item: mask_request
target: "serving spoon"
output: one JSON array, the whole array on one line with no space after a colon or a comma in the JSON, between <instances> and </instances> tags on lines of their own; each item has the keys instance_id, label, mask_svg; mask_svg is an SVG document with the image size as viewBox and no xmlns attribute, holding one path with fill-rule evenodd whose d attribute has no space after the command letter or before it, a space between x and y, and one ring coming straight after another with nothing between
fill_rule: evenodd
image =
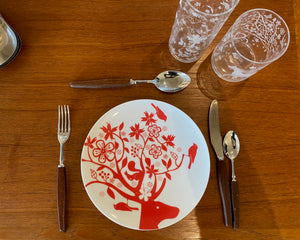
<instances>
[{"instance_id":1,"label":"serving spoon","mask_svg":"<svg viewBox=\"0 0 300 240\"><path fill-rule=\"evenodd\" d=\"M233 219L232 217L233 223L233 228L235 229L239 227L239 194L238 183L236 177L234 164L234 160L237 156L239 152L240 148L240 143L238 137L235 132L231 130L225 135L223 142L223 149L224 153L231 161L232 171L231 188L231 197L232 209Z\"/></svg>"},{"instance_id":2,"label":"serving spoon","mask_svg":"<svg viewBox=\"0 0 300 240\"><path fill-rule=\"evenodd\" d=\"M186 74L182 72L178 71L164 71L158 75L155 79L151 80L136 80L130 79L130 82L119 79L110 79L88 80L83 80L70 82L70 86L74 88L91 88L95 89L112 88L128 87L129 86L142 83L151 83L155 85L157 89L162 90L160 91L172 93L180 91L187 87L191 81L191 78Z\"/></svg>"}]
</instances>

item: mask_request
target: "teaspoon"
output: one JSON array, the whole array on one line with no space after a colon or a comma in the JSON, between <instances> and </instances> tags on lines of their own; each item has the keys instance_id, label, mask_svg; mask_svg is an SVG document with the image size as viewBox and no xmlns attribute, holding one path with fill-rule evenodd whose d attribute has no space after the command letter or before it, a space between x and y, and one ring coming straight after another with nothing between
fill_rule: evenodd
<instances>
[{"instance_id":1,"label":"teaspoon","mask_svg":"<svg viewBox=\"0 0 300 240\"><path fill-rule=\"evenodd\" d=\"M232 205L233 223L233 228L235 229L239 227L239 194L238 183L236 177L234 165L234 160L237 156L239 152L240 148L240 143L238 137L234 131L229 131L225 136L223 142L223 149L224 153L231 161L232 170L231 189L231 201Z\"/></svg>"},{"instance_id":2,"label":"teaspoon","mask_svg":"<svg viewBox=\"0 0 300 240\"><path fill-rule=\"evenodd\" d=\"M108 79L90 80L74 81L70 83L70 86L74 88L98 88L96 89L126 87L137 84L144 83L151 83L155 85L157 89L162 90L160 91L172 93L182 90L188 86L192 79L186 74L182 72L178 71L164 71L158 75L155 79L151 80L136 80L130 79L130 82L119 79Z\"/></svg>"}]
</instances>

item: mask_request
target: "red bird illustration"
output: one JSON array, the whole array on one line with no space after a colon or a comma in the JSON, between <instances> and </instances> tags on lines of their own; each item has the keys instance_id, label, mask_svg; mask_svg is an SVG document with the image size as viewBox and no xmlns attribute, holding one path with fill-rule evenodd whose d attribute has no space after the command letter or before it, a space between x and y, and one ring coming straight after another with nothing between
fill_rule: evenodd
<instances>
[{"instance_id":1,"label":"red bird illustration","mask_svg":"<svg viewBox=\"0 0 300 240\"><path fill-rule=\"evenodd\" d=\"M113 205L116 210L125 211L139 210L138 208L134 207L130 207L127 203L123 202L119 202L119 203Z\"/></svg>"},{"instance_id":2,"label":"red bird illustration","mask_svg":"<svg viewBox=\"0 0 300 240\"><path fill-rule=\"evenodd\" d=\"M137 173L131 174L130 174L126 171L125 170L125 174L127 178L131 181L135 180L139 180L143 179L143 175L144 175L142 171L138 171Z\"/></svg>"},{"instance_id":3,"label":"red bird illustration","mask_svg":"<svg viewBox=\"0 0 300 240\"><path fill-rule=\"evenodd\" d=\"M198 146L194 143L193 144L189 149L188 151L188 155L190 159L190 161L188 167L188 169L190 169L192 164L193 164L197 153Z\"/></svg>"},{"instance_id":4,"label":"red bird illustration","mask_svg":"<svg viewBox=\"0 0 300 240\"><path fill-rule=\"evenodd\" d=\"M162 120L166 121L167 119L167 117L161 109L157 106L155 106L152 102L151 105L155 108L157 117Z\"/></svg>"}]
</instances>

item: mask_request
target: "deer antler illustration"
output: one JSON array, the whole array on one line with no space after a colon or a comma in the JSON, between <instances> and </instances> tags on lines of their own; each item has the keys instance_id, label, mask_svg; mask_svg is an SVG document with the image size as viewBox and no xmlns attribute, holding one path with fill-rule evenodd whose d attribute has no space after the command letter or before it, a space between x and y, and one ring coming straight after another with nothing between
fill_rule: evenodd
<instances>
[{"instance_id":1,"label":"deer antler illustration","mask_svg":"<svg viewBox=\"0 0 300 240\"><path fill-rule=\"evenodd\" d=\"M141 211L140 228L144 229L151 228L157 228L160 221L167 218L173 218L177 216L179 212L178 208L169 206L163 203L155 201L164 189L168 180L172 180L171 174L182 166L184 158L189 157L190 161L189 169L195 158L197 150L197 145L193 144L190 148L188 154L181 153L181 148L175 149L175 135L162 134L167 131L167 127L160 127L156 121L166 121L167 118L160 119L162 115L167 116L159 109L160 118L155 118L157 113L151 113L145 111L143 116L140 122L133 125L126 129L124 122L117 126L112 126L108 123L100 128L101 132L98 137L91 138L89 135L84 145L87 149L87 158L81 161L91 163L90 175L91 179L84 187L87 187L93 184L100 184L107 186L106 193L111 199L116 200L116 194L118 194L127 200L126 202L118 202L113 205L116 211L130 211L138 210L138 208L129 206L128 200L136 202L141 205ZM155 220L149 222L149 215L153 215L154 209L160 209L159 217ZM158 107L153 105L157 111Z\"/></svg>"}]
</instances>

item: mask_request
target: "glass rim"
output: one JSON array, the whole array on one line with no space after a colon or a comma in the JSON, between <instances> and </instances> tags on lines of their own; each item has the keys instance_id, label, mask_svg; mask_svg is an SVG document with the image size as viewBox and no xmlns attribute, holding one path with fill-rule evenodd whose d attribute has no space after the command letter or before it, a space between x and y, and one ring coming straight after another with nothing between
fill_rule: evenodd
<instances>
[{"instance_id":1,"label":"glass rim","mask_svg":"<svg viewBox=\"0 0 300 240\"><path fill-rule=\"evenodd\" d=\"M217 16L226 15L228 13L229 13L234 10L234 9L238 4L240 0L234 0L235 2L235 4L227 10L221 13L214 13L216 14L211 13L207 13L199 10L191 4L191 0L185 0L191 8L195 10L198 14L199 13L209 16L213 16L213 17Z\"/></svg>"},{"instance_id":2,"label":"glass rim","mask_svg":"<svg viewBox=\"0 0 300 240\"><path fill-rule=\"evenodd\" d=\"M232 26L229 31L231 44L232 43L234 48L239 56L252 63L265 65L263 64L269 64L279 59L287 50L289 46L290 40L290 32L288 26L284 20L280 15L273 11L268 9L260 8L254 8L256 9L251 9L241 14L236 20ZM233 40L232 33L232 28L237 22L241 17L251 12L255 12L253 11L263 11L268 12L273 14L280 19L284 26L287 31L287 44L285 48L278 56L267 61L258 61L252 60L247 57L246 57L237 49Z\"/></svg>"}]
</instances>

